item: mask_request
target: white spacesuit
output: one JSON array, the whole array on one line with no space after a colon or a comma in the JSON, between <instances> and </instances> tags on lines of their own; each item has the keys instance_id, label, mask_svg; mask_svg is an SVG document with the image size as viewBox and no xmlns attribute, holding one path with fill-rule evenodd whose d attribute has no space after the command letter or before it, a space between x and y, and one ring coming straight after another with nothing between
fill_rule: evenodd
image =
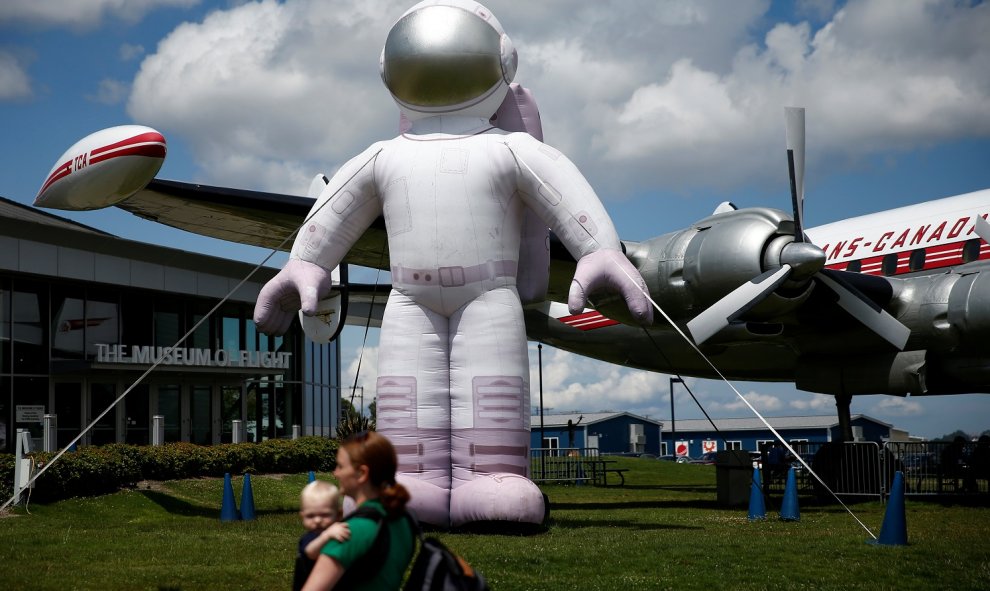
<instances>
[{"instance_id":1,"label":"white spacesuit","mask_svg":"<svg viewBox=\"0 0 990 591\"><path fill-rule=\"evenodd\" d=\"M530 209L551 228L578 262L568 304L577 311L586 306L588 294L603 288L622 293L635 317L647 324L653 316L640 275L621 253L618 236L599 199L575 166L558 151L525 133L507 133L490 121L505 97L516 68L516 53L497 20L482 6L469 0L428 0L413 7L391 28L381 57L382 78L412 128L398 137L374 144L340 168L314 205L311 219L301 228L285 268L262 289L254 316L264 332L280 333L289 328L296 300L309 315L330 289L330 273L379 214L386 222L393 289L385 310L380 339L377 409L377 428L395 444L399 457L399 481L411 491L410 507L421 521L443 526L479 521L541 522L546 517L542 493L527 477L529 466L529 369L523 313L516 284L524 213Z\"/></svg>"}]
</instances>

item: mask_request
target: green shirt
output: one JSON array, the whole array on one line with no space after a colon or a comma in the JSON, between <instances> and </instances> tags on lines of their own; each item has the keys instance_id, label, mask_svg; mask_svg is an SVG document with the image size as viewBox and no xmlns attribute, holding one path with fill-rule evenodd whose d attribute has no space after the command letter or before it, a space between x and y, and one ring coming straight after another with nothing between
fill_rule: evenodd
<instances>
[{"instance_id":1,"label":"green shirt","mask_svg":"<svg viewBox=\"0 0 990 591\"><path fill-rule=\"evenodd\" d=\"M392 521L382 520L381 527L388 528L389 542L389 552L378 572L369 578L363 580L355 589L380 590L399 590L406 570L412 558L414 550L414 539L409 520L404 518ZM337 560L346 570L370 549L377 534L378 526L373 520L361 517L353 517L346 520L350 527L351 537L347 542L329 541L320 552ZM362 506L372 506L385 516L385 509L376 498L365 502Z\"/></svg>"}]
</instances>

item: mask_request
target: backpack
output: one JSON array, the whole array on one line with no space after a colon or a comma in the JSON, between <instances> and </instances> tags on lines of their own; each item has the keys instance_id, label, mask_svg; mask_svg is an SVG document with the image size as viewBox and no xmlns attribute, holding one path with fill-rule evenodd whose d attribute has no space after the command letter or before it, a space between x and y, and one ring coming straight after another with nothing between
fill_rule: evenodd
<instances>
[{"instance_id":1,"label":"backpack","mask_svg":"<svg viewBox=\"0 0 990 591\"><path fill-rule=\"evenodd\" d=\"M402 591L490 591L486 581L482 575L471 567L469 563L453 552L435 537L425 537L417 520L410 513L405 513L405 518L409 520L412 530L419 541L419 549L412 563L412 569ZM347 518L360 517L371 519L380 527L371 548L345 571L344 575L335 588L346 589L366 580L382 563L390 548L389 536L382 533L386 531L381 525L385 518L377 509L361 506Z\"/></svg>"},{"instance_id":2,"label":"backpack","mask_svg":"<svg viewBox=\"0 0 990 591\"><path fill-rule=\"evenodd\" d=\"M412 570L404 586L404 591L490 591L487 583L483 576L471 567L471 565L444 545L441 541L432 537L425 537L417 521L410 514L409 518L420 541L420 547L412 565Z\"/></svg>"}]
</instances>

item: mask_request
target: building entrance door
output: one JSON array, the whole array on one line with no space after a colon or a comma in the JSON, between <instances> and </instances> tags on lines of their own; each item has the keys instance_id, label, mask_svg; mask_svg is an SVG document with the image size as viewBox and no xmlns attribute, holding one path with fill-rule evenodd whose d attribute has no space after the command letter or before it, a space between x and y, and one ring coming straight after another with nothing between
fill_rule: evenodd
<instances>
[{"instance_id":1,"label":"building entrance door","mask_svg":"<svg viewBox=\"0 0 990 591\"><path fill-rule=\"evenodd\" d=\"M153 414L163 415L164 419L164 438L165 442L175 442L181 440L181 388L179 384L173 385L157 385L157 412Z\"/></svg>"},{"instance_id":2,"label":"building entrance door","mask_svg":"<svg viewBox=\"0 0 990 591\"><path fill-rule=\"evenodd\" d=\"M54 387L54 401L53 406L54 412L57 416L57 429L56 443L59 449L64 448L79 434L82 428L82 410L83 406L82 393L83 382L55 382Z\"/></svg>"},{"instance_id":3,"label":"building entrance door","mask_svg":"<svg viewBox=\"0 0 990 591\"><path fill-rule=\"evenodd\" d=\"M199 445L209 445L213 443L212 386L195 385L190 387L190 402L189 406L190 414L190 442Z\"/></svg>"},{"instance_id":4,"label":"building entrance door","mask_svg":"<svg viewBox=\"0 0 990 591\"><path fill-rule=\"evenodd\" d=\"M88 404L87 425L93 421L113 403L116 397L116 383L91 382L89 390L90 394ZM117 408L113 408L98 421L89 432L89 444L100 445L116 442Z\"/></svg>"}]
</instances>

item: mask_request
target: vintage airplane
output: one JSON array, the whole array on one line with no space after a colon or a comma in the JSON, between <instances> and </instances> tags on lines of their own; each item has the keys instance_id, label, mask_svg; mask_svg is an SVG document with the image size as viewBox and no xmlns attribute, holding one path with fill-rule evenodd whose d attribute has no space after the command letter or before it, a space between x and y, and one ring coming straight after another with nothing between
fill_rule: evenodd
<instances>
[{"instance_id":1,"label":"vintage airplane","mask_svg":"<svg viewBox=\"0 0 990 591\"><path fill-rule=\"evenodd\" d=\"M573 316L564 304L576 262L551 235L551 259L545 299L528 303L525 314L529 338L582 355L645 370L708 378L723 376L735 380L793 382L798 389L835 396L842 431L851 440L850 401L855 394L925 395L990 392L990 357L985 346L990 330L990 225L984 220L990 212L990 189L850 219L815 228L803 229L804 110L787 108L785 118L793 214L770 208L737 208L727 202L690 227L640 242L623 242L624 252L644 277L652 297L666 313L647 329L634 325L622 302L607 297L595 300L595 308ZM313 197L274 194L154 179L165 156L165 140L156 130L139 126L124 126L93 133L69 149L57 162L34 203L39 206L77 211L114 205L146 219L207 236L269 248L289 249L293 235L313 205ZM361 237L344 263L389 270L385 223L380 217ZM346 285L348 322L362 323L380 314L389 286ZM318 175L312 195L327 181Z\"/></svg>"}]
</instances>

